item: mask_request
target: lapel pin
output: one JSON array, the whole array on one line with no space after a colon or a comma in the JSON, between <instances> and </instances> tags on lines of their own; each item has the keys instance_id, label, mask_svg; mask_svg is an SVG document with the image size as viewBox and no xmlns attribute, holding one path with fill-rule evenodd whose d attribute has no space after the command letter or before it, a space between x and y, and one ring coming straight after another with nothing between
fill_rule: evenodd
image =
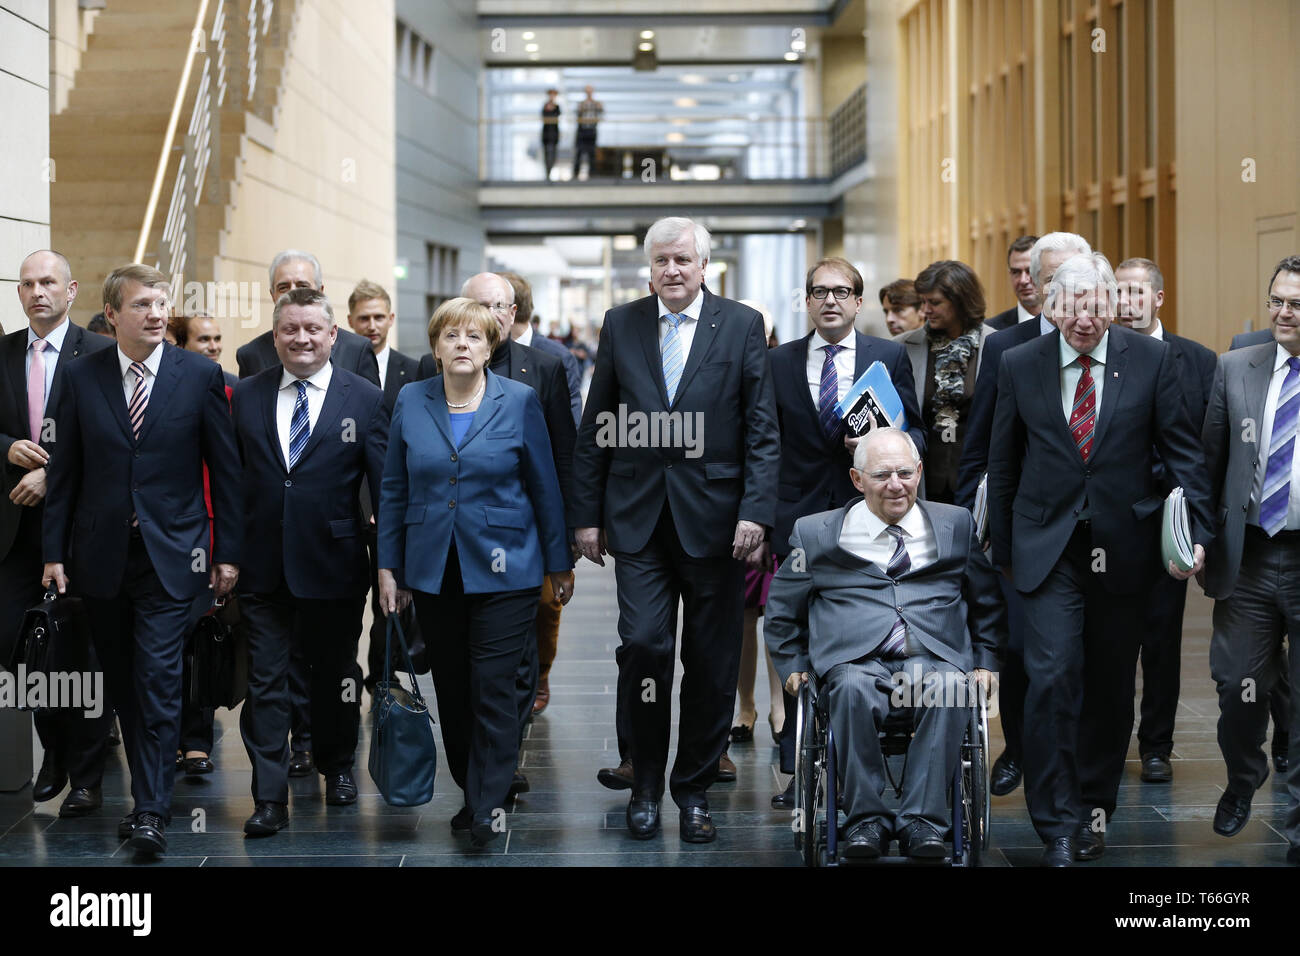
<instances>
[{"instance_id":1,"label":"lapel pin","mask_svg":"<svg viewBox=\"0 0 1300 956\"><path fill-rule=\"evenodd\" d=\"M1118 371L1113 371L1113 373L1112 373L1114 378L1118 378Z\"/></svg>"}]
</instances>

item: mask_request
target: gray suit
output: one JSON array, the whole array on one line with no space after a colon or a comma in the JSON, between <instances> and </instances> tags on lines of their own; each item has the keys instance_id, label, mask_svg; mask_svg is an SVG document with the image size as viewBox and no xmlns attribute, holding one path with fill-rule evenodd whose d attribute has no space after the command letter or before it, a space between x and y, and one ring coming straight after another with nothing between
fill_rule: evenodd
<instances>
[{"instance_id":1,"label":"gray suit","mask_svg":"<svg viewBox=\"0 0 1300 956\"><path fill-rule=\"evenodd\" d=\"M822 678L830 704L831 728L839 742L848 825L875 818L888 826L893 815L880 798L887 776L876 733L889 711L897 673L906 673L918 692L916 671L949 679L977 668L996 670L998 648L1005 643L1006 618L995 574L977 541L970 512L964 508L917 501L937 544L936 561L893 579L874 563L846 551L839 543L843 521L856 500L843 508L799 518L790 539L791 553L774 578L765 611L765 638L775 666L784 681L794 672L810 671ZM946 828L945 793L953 771L966 710L961 706L919 707L908 782L894 828L897 832L921 818L942 832ZM900 614L909 627L909 638L924 650L904 661L883 661L874 656Z\"/></svg>"}]
</instances>

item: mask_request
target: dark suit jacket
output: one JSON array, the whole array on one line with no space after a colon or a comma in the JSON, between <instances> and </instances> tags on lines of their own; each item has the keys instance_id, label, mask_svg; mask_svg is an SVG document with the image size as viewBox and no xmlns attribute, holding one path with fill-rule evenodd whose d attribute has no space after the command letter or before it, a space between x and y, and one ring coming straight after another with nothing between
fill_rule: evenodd
<instances>
[{"instance_id":1,"label":"dark suit jacket","mask_svg":"<svg viewBox=\"0 0 1300 956\"><path fill-rule=\"evenodd\" d=\"M330 356L335 368L342 368L359 375L378 387L379 383L378 366L370 340L340 327ZM265 369L282 365L275 349L273 332L267 331L237 349L236 356L240 379L248 378Z\"/></svg>"},{"instance_id":2,"label":"dark suit jacket","mask_svg":"<svg viewBox=\"0 0 1300 956\"><path fill-rule=\"evenodd\" d=\"M402 391L394 414L379 504L378 567L392 569L404 587L439 594L451 545L455 544L466 593L490 593L539 587L544 573L560 573L573 568L558 481L538 395L526 385L489 373L479 408L459 445L455 445L441 375Z\"/></svg>"},{"instance_id":3,"label":"dark suit jacket","mask_svg":"<svg viewBox=\"0 0 1300 956\"><path fill-rule=\"evenodd\" d=\"M107 600L119 594L126 565L132 514L138 515L140 531L153 567L167 593L177 599L192 598L209 585L208 569L215 563L240 563L242 548L240 471L222 368L204 356L164 344L158 374L153 383L138 441L129 423L117 348L104 349L70 364L64 372L54 417L58 436L50 457L43 539L44 561L64 563L74 593ZM209 468L213 513L212 538L204 491L204 463Z\"/></svg>"},{"instance_id":4,"label":"dark suit jacket","mask_svg":"<svg viewBox=\"0 0 1300 956\"><path fill-rule=\"evenodd\" d=\"M1009 309L1002 312L990 318L986 318L983 323L989 331L997 331L1009 328L1019 323L1019 317L1018 306L1014 306Z\"/></svg>"},{"instance_id":5,"label":"dark suit jacket","mask_svg":"<svg viewBox=\"0 0 1300 956\"><path fill-rule=\"evenodd\" d=\"M350 372L334 368L317 422L295 467L290 472L284 459L277 426L277 399L283 368L278 365L241 381L232 396L232 411L242 467L245 557L237 587L241 593L273 593L283 581L295 598L332 599L363 595L370 587L369 565L359 501L362 478L368 479L373 507L381 481L388 436L388 415L380 389Z\"/></svg>"},{"instance_id":6,"label":"dark suit jacket","mask_svg":"<svg viewBox=\"0 0 1300 956\"><path fill-rule=\"evenodd\" d=\"M569 509L572 498L576 430L571 413L567 386L562 365L551 355L507 339L496 347L489 362L489 368L495 375L529 385L536 391L542 407L562 496L566 506L566 521L568 528L576 527ZM433 355L428 353L419 361L418 378L422 381L439 375Z\"/></svg>"},{"instance_id":7,"label":"dark suit jacket","mask_svg":"<svg viewBox=\"0 0 1300 956\"><path fill-rule=\"evenodd\" d=\"M390 347L388 357L388 367L386 373L383 394L385 408L390 419L401 388L419 379L419 361Z\"/></svg>"},{"instance_id":8,"label":"dark suit jacket","mask_svg":"<svg viewBox=\"0 0 1300 956\"><path fill-rule=\"evenodd\" d=\"M1092 543L1104 551L1104 570L1097 570L1105 587L1115 593L1131 593L1146 587L1160 570L1160 523L1164 495L1153 479L1154 449L1164 462L1172 482L1183 487L1188 503L1193 541L1207 547L1212 539L1208 483L1199 441L1184 404L1174 353L1160 342L1116 324L1110 325L1105 379L1090 458L1085 463L1074 444L1062 407L1060 387L1059 330L1001 356L997 402L989 454L989 521L993 564L1013 569L1015 587L1023 593L1036 590L1063 554L1086 503L1092 520Z\"/></svg>"},{"instance_id":9,"label":"dark suit jacket","mask_svg":"<svg viewBox=\"0 0 1300 956\"><path fill-rule=\"evenodd\" d=\"M582 375L576 359L568 349L559 343L535 331L531 343L530 347L559 359L564 370L570 398L570 403L576 429L580 425L582 409L581 385Z\"/></svg>"},{"instance_id":10,"label":"dark suit jacket","mask_svg":"<svg viewBox=\"0 0 1300 956\"><path fill-rule=\"evenodd\" d=\"M686 553L697 558L730 555L737 520L746 520L771 528L774 524L780 443L766 335L760 314L750 308L706 291L692 344L672 405L668 404L661 357L657 296L651 295L606 312L574 459L574 527L603 527L610 551L637 552L645 548L666 502L670 504L676 531ZM695 434L686 435L688 420Z\"/></svg>"},{"instance_id":11,"label":"dark suit jacket","mask_svg":"<svg viewBox=\"0 0 1300 956\"><path fill-rule=\"evenodd\" d=\"M33 510L40 514L44 507L43 503L32 507L16 505L8 496L29 470L7 462L9 447L18 439L29 439L26 366L28 343L28 330L24 328L0 338L0 368L7 379L8 388L0 388L0 458L3 462L3 497L0 501L0 560L7 556L15 541L24 511ZM74 360L112 346L113 340L87 331L69 321L46 402L46 415L50 416L57 406L64 368ZM47 452L53 454L54 443L37 440ZM39 528L39 522L29 527ZM38 548L40 541L33 541Z\"/></svg>"},{"instance_id":12,"label":"dark suit jacket","mask_svg":"<svg viewBox=\"0 0 1300 956\"><path fill-rule=\"evenodd\" d=\"M852 457L841 439L828 440L820 425L817 410L808 387L806 363L811 334L781 345L769 352L781 444L776 515L771 542L772 552L782 559L789 551L789 538L797 518L835 508L862 497L849 479ZM925 429L918 406L912 371L905 349L898 343L856 332L854 380L875 361L881 361L889 373L904 407L910 435L924 456L926 445Z\"/></svg>"},{"instance_id":13,"label":"dark suit jacket","mask_svg":"<svg viewBox=\"0 0 1300 956\"><path fill-rule=\"evenodd\" d=\"M1230 344L1230 350L1235 350L1267 342L1274 341L1272 327L1234 335Z\"/></svg>"},{"instance_id":14,"label":"dark suit jacket","mask_svg":"<svg viewBox=\"0 0 1300 956\"><path fill-rule=\"evenodd\" d=\"M994 411L998 394L998 373L1001 356L1010 350L1040 337L1040 322L1037 317L1031 321L1022 322L985 338L983 345L983 355L964 435L958 482L954 504L973 509L979 484L988 468L989 445Z\"/></svg>"}]
</instances>

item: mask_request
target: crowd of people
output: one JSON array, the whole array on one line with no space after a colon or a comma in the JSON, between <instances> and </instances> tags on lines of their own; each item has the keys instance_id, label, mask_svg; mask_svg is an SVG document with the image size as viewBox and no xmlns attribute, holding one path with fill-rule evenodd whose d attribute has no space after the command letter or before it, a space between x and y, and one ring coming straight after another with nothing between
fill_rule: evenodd
<instances>
[{"instance_id":1,"label":"crowd of people","mask_svg":"<svg viewBox=\"0 0 1300 956\"><path fill-rule=\"evenodd\" d=\"M1138 656L1144 673L1138 740L1144 781L1170 781L1186 581L1195 575L1216 605L1209 666L1220 700L1219 739L1228 779L1212 828L1226 837L1240 832L1269 769L1263 746L1273 712L1272 762L1287 778L1287 861L1300 859L1300 728L1288 698L1300 657L1282 648L1300 611L1288 573L1300 552L1300 256L1278 262L1264 295L1271 324L1220 356L1162 326L1163 274L1146 258L1111 264L1070 232L1017 238L1006 257L1016 307L986 319L984 286L969 265L944 259L878 290L893 341L855 331L865 292L861 272L841 257L818 260L805 276L809 334L778 346L766 311L716 295L704 284L711 236L695 221L670 216L645 234L651 294L606 312L584 401L582 369L571 351L536 331L528 282L516 274L478 273L429 319L427 355L405 355L388 345L395 314L387 291L364 279L350 293L344 330L311 253L285 249L269 265L272 328L237 350L238 378L221 371L221 325L207 315L173 316L167 276L139 263L116 268L104 282L102 336L69 321L78 286L63 255L42 249L22 261L18 293L31 327L5 336L0 412L8 500L0 505L0 665L46 586L82 598L113 708L94 720L74 711L39 711L36 725L46 754L32 795L48 801L70 787L61 816L98 812L113 711L120 724L134 807L118 832L142 856L165 852L175 773L212 773L212 714L184 703L181 656L197 621L219 600L236 599L248 636L248 687L239 726L253 769L249 837L269 837L288 825L288 777L320 774L329 806L355 803L361 692L383 674L383 619L396 614L427 650L448 769L465 802L449 823L480 847L496 838L495 812L530 785L517 766L525 724L547 708L562 611L575 593L575 562L613 560L619 610L615 715L620 763L596 774L607 788L630 791L626 827L639 840L657 835L665 788L678 808L682 841L714 841L709 786L735 776L728 743L752 740L757 716L752 686L765 643L772 697L768 719L785 774L795 771L794 696L808 678L824 688L842 757L846 856L944 856L946 797L964 717L948 702L917 702L912 771L899 808L882 801L886 770L877 737L900 673L977 682L998 695L1006 747L992 768L996 795L1021 785L1048 866L1101 857L1132 733ZM837 407L876 362L890 378L902 412L859 435ZM1188 503L1191 567L1161 561L1162 506L1175 487ZM367 594L375 615L366 677L357 658ZM676 755L668 765L676 657L682 662ZM771 804L794 808L794 780Z\"/></svg>"}]
</instances>

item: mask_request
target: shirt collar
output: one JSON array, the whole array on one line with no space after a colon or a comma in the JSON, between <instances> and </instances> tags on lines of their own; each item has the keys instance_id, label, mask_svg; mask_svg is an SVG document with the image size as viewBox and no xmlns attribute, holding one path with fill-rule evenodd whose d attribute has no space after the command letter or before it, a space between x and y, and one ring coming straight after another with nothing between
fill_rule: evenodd
<instances>
[{"instance_id":1,"label":"shirt collar","mask_svg":"<svg viewBox=\"0 0 1300 956\"><path fill-rule=\"evenodd\" d=\"M1293 357L1291 353L1286 350L1280 343L1276 346L1275 363L1273 369L1274 372L1287 367L1287 362Z\"/></svg>"},{"instance_id":2,"label":"shirt collar","mask_svg":"<svg viewBox=\"0 0 1300 956\"><path fill-rule=\"evenodd\" d=\"M916 539L922 537L925 533L924 519L918 506L914 503L907 513L895 524L902 529L907 538ZM889 525L873 513L869 507L865 505L865 498L861 511L862 517L869 540L875 540L886 533L886 529Z\"/></svg>"},{"instance_id":3,"label":"shirt collar","mask_svg":"<svg viewBox=\"0 0 1300 956\"><path fill-rule=\"evenodd\" d=\"M682 317L698 321L702 310L704 291L702 286L694 300L684 309L677 314ZM657 298L657 306L659 310L659 317L662 319L672 313L661 298Z\"/></svg>"},{"instance_id":4,"label":"shirt collar","mask_svg":"<svg viewBox=\"0 0 1300 956\"><path fill-rule=\"evenodd\" d=\"M142 363L150 373L152 377L157 378L165 343L160 343L155 349ZM133 360L126 355L118 344L117 350L121 375L124 379L129 372Z\"/></svg>"},{"instance_id":5,"label":"shirt collar","mask_svg":"<svg viewBox=\"0 0 1300 956\"><path fill-rule=\"evenodd\" d=\"M533 338L533 329L531 323L527 323L524 331L514 340L523 346L531 346Z\"/></svg>"},{"instance_id":6,"label":"shirt collar","mask_svg":"<svg viewBox=\"0 0 1300 956\"><path fill-rule=\"evenodd\" d=\"M1078 359L1081 354L1068 343L1063 333L1060 337L1060 367L1065 368ZM1106 365L1106 359L1109 334L1109 328L1107 328L1097 345L1089 354L1095 364Z\"/></svg>"},{"instance_id":7,"label":"shirt collar","mask_svg":"<svg viewBox=\"0 0 1300 956\"><path fill-rule=\"evenodd\" d=\"M1045 315L1040 314L1038 318L1039 324L1039 335L1049 335L1056 327Z\"/></svg>"},{"instance_id":8,"label":"shirt collar","mask_svg":"<svg viewBox=\"0 0 1300 956\"><path fill-rule=\"evenodd\" d=\"M318 388L322 391L326 391L332 378L332 361L327 361L317 372L305 379L306 382ZM282 390L291 385L295 384L299 379L286 369L282 373L279 388Z\"/></svg>"},{"instance_id":9,"label":"shirt collar","mask_svg":"<svg viewBox=\"0 0 1300 956\"><path fill-rule=\"evenodd\" d=\"M1023 305L1018 302L1016 307L1017 311L1017 321L1020 322L1030 321L1038 317L1037 315L1028 311Z\"/></svg>"},{"instance_id":10,"label":"shirt collar","mask_svg":"<svg viewBox=\"0 0 1300 956\"><path fill-rule=\"evenodd\" d=\"M47 352L52 351L56 353L61 353L70 323L66 316L60 324L44 337L45 345L42 349ZM29 325L28 332L28 349L39 338Z\"/></svg>"},{"instance_id":11,"label":"shirt collar","mask_svg":"<svg viewBox=\"0 0 1300 956\"><path fill-rule=\"evenodd\" d=\"M1154 317L1154 328L1150 334L1151 337L1164 342L1164 334L1162 324L1158 317Z\"/></svg>"},{"instance_id":12,"label":"shirt collar","mask_svg":"<svg viewBox=\"0 0 1300 956\"><path fill-rule=\"evenodd\" d=\"M812 353L823 349L830 344L817 330L814 330L809 344L809 352ZM856 352L856 334L851 330L839 343L835 343L843 349Z\"/></svg>"},{"instance_id":13,"label":"shirt collar","mask_svg":"<svg viewBox=\"0 0 1300 956\"><path fill-rule=\"evenodd\" d=\"M385 367L388 360L391 347L386 343L383 348L375 354L378 365L381 369Z\"/></svg>"}]
</instances>

